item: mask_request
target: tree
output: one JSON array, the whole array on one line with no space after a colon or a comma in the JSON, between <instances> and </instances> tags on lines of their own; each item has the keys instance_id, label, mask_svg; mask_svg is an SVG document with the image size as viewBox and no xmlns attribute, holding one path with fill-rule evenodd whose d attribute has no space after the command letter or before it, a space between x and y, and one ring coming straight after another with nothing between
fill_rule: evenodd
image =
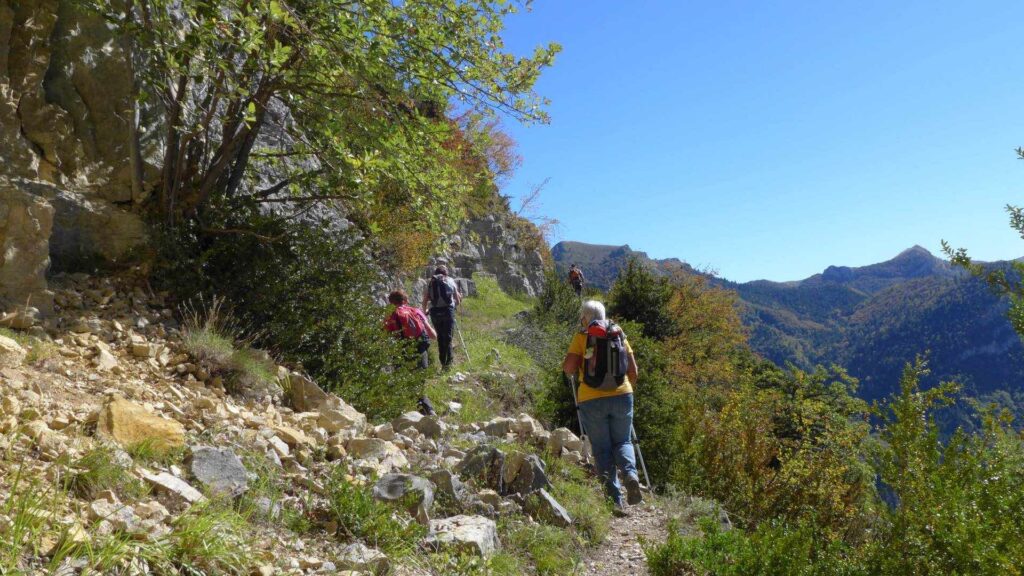
<instances>
[{"instance_id":1,"label":"tree","mask_svg":"<svg viewBox=\"0 0 1024 576\"><path fill-rule=\"evenodd\" d=\"M451 107L486 115L501 113L523 122L546 121L545 101L531 89L542 69L552 64L558 45L539 47L527 58L505 52L501 35L504 17L518 10L521 3L501 0L428 0L412 3L383 0L201 0L81 0L106 16L136 57L140 98L158 102L163 107L163 155L154 210L169 225L188 219L208 220L208 208L218 202L230 209L253 204L294 214L308 212L310 204L341 201L354 221L372 231L392 206L406 205L417 209L420 217L413 225L434 232L461 209L461 199L470 183L453 167L454 154L443 146L453 131L447 116Z\"/></svg>"},{"instance_id":2,"label":"tree","mask_svg":"<svg viewBox=\"0 0 1024 576\"><path fill-rule=\"evenodd\" d=\"M942 249L952 263L969 271L972 275L984 279L997 294L1007 297L1011 301L1008 316L1016 332L1024 339L1024 262L1018 261L1009 262L1006 266L987 266L972 261L965 248L953 249L947 241L942 240ZM1005 208L1010 218L1010 226L1024 240L1024 208L1007 204ZM1018 159L1024 159L1024 148L1016 148Z\"/></svg>"}]
</instances>

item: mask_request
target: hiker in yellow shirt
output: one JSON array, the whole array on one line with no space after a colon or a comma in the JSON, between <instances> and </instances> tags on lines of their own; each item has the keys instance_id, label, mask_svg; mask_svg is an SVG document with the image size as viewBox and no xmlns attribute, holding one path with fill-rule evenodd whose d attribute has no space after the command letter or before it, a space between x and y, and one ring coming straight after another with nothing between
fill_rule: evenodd
<instances>
[{"instance_id":1,"label":"hiker in yellow shirt","mask_svg":"<svg viewBox=\"0 0 1024 576\"><path fill-rule=\"evenodd\" d=\"M616 467L623 472L628 504L639 504L642 498L631 435L633 412L633 386L637 380L638 372L633 352L620 328L607 320L604 305L598 301L590 300L582 304L580 312L580 330L573 338L563 362L563 370L566 375L575 376L579 384L577 399L581 424L591 443L598 472L618 514L625 515Z\"/></svg>"}]
</instances>

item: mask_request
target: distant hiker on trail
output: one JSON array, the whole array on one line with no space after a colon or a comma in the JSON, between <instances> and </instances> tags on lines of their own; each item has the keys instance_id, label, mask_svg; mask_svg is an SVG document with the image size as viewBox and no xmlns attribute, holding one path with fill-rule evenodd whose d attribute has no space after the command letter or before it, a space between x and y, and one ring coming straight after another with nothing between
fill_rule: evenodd
<instances>
[{"instance_id":1,"label":"distant hiker on trail","mask_svg":"<svg viewBox=\"0 0 1024 576\"><path fill-rule=\"evenodd\" d=\"M443 369L447 369L453 361L453 350L452 346L456 320L455 315L456 306L461 303L462 297L454 280L449 277L447 267L439 264L427 285L423 295L422 307L424 311L429 311L430 318L437 333L439 359Z\"/></svg>"},{"instance_id":2,"label":"distant hiker on trail","mask_svg":"<svg viewBox=\"0 0 1024 576\"><path fill-rule=\"evenodd\" d=\"M417 369L424 369L428 366L430 339L437 339L437 334L428 321L423 311L408 304L408 298L405 292L397 289L389 294L388 301L396 307L394 311L385 321L385 329L402 339L416 340L416 347L412 357ZM432 415L434 411L432 405L425 396L421 396L418 403L420 411L427 415Z\"/></svg>"},{"instance_id":3,"label":"distant hiker on trail","mask_svg":"<svg viewBox=\"0 0 1024 576\"><path fill-rule=\"evenodd\" d=\"M576 376L579 386L576 393L581 424L591 443L598 473L615 505L616 515L625 515L616 469L622 470L629 505L637 504L643 501L631 436L633 413L633 385L637 380L638 372L633 352L621 328L606 319L604 304L593 300L582 303L580 314L580 329L571 342L563 363L563 371L568 376Z\"/></svg>"},{"instance_id":4,"label":"distant hiker on trail","mask_svg":"<svg viewBox=\"0 0 1024 576\"><path fill-rule=\"evenodd\" d=\"M576 293L577 297L582 297L583 287L584 289L585 278L581 269L574 262L570 268L568 275L568 281Z\"/></svg>"}]
</instances>

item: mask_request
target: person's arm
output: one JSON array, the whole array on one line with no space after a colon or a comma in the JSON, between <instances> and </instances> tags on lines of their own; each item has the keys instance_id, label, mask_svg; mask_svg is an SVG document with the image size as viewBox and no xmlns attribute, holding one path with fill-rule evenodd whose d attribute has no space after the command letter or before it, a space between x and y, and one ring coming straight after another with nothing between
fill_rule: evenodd
<instances>
[{"instance_id":1,"label":"person's arm","mask_svg":"<svg viewBox=\"0 0 1024 576\"><path fill-rule=\"evenodd\" d=\"M586 348L586 337L580 334L576 334L571 342L568 350L563 362L562 370L568 376L575 376L580 368Z\"/></svg>"},{"instance_id":2,"label":"person's arm","mask_svg":"<svg viewBox=\"0 0 1024 576\"><path fill-rule=\"evenodd\" d=\"M421 308L425 311L427 311L429 305L430 299L430 282L429 280L426 286L425 286L422 298L422 303Z\"/></svg>"},{"instance_id":3,"label":"person's arm","mask_svg":"<svg viewBox=\"0 0 1024 576\"><path fill-rule=\"evenodd\" d=\"M462 301L463 296L462 295L460 290L459 289L457 283L454 291L454 295L456 306L460 306Z\"/></svg>"},{"instance_id":4,"label":"person's arm","mask_svg":"<svg viewBox=\"0 0 1024 576\"><path fill-rule=\"evenodd\" d=\"M626 345L629 361L629 367L627 371L627 376L631 384L635 386L637 382L638 374L638 368L633 351L627 340Z\"/></svg>"}]
</instances>

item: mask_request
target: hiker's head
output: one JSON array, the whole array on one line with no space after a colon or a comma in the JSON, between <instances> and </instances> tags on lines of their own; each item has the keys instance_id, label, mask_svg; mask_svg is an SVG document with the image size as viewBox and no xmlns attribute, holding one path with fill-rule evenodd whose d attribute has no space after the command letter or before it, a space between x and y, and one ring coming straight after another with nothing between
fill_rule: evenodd
<instances>
[{"instance_id":1,"label":"hiker's head","mask_svg":"<svg viewBox=\"0 0 1024 576\"><path fill-rule=\"evenodd\" d=\"M395 290L388 295L388 301L395 306L399 306L408 302L408 298L406 294L403 290Z\"/></svg>"},{"instance_id":2,"label":"hiker's head","mask_svg":"<svg viewBox=\"0 0 1024 576\"><path fill-rule=\"evenodd\" d=\"M589 326L590 323L596 320L606 320L606 314L604 305L600 302L595 300L587 300L581 305L580 312L580 322L582 326Z\"/></svg>"},{"instance_id":3,"label":"hiker's head","mask_svg":"<svg viewBox=\"0 0 1024 576\"><path fill-rule=\"evenodd\" d=\"M439 265L435 268L434 273L436 275L445 275L445 277L448 273L447 267L444 265Z\"/></svg>"}]
</instances>

